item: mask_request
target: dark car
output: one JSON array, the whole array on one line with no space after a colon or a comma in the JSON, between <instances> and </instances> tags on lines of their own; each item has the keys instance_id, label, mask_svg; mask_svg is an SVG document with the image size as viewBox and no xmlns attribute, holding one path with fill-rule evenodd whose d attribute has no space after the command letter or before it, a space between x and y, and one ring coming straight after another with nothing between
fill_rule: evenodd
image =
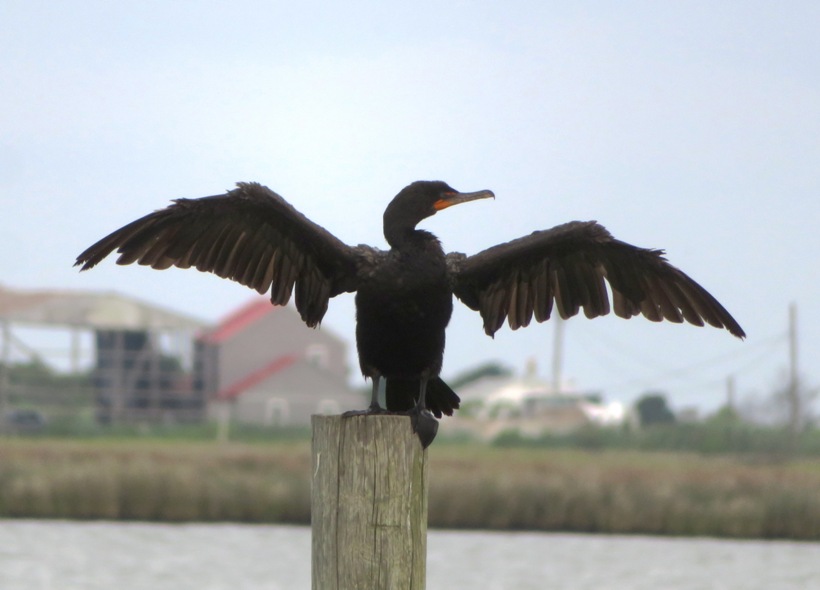
<instances>
[{"instance_id":1,"label":"dark car","mask_svg":"<svg viewBox=\"0 0 820 590\"><path fill-rule=\"evenodd\" d=\"M36 433L41 431L46 425L46 419L39 411L30 409L17 409L7 413L5 417L5 423L8 430L14 433Z\"/></svg>"}]
</instances>

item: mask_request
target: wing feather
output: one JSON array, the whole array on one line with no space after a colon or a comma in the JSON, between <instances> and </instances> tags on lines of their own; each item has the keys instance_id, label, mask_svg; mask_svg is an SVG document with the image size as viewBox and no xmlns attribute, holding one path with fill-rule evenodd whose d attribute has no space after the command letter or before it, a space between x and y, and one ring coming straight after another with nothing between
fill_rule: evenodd
<instances>
[{"instance_id":1,"label":"wing feather","mask_svg":"<svg viewBox=\"0 0 820 590\"><path fill-rule=\"evenodd\" d=\"M533 304L533 310L536 321L541 322L547 321L550 317L553 303L553 296L552 283L550 279L550 274L549 259L545 259L536 264L534 273L535 279L535 296Z\"/></svg>"},{"instance_id":2,"label":"wing feather","mask_svg":"<svg viewBox=\"0 0 820 590\"><path fill-rule=\"evenodd\" d=\"M524 327L528 326L533 315L533 300L530 286L532 282L531 278L528 273L520 273L518 282L517 295L518 293L517 304L517 323L519 327Z\"/></svg>"},{"instance_id":3,"label":"wing feather","mask_svg":"<svg viewBox=\"0 0 820 590\"><path fill-rule=\"evenodd\" d=\"M117 263L123 265L136 263L158 269L191 267L239 282L262 293L269 292L273 303L283 305L289 301L295 287L297 291L296 306L304 321L311 326L317 325L324 315L330 297L356 289L360 267L365 257L304 216L273 191L256 183L238 183L237 188L225 194L199 199L176 199L171 205L133 221L95 243L78 256L75 264L87 271L114 251L118 254Z\"/></svg>"},{"instance_id":4,"label":"wing feather","mask_svg":"<svg viewBox=\"0 0 820 590\"><path fill-rule=\"evenodd\" d=\"M735 336L745 337L744 331L723 306L699 284L667 261L662 251L637 247L615 239L604 227L593 221L572 222L488 249L469 257L456 253L448 255L456 296L470 307L481 313L486 334L493 335L507 319L511 329L527 326L533 315L538 323L548 320L554 307L564 320L577 314L582 309L588 318L606 315L613 311L618 317L627 318L640 314L652 321L688 322L700 326L706 324L726 329Z\"/></svg>"}]
</instances>

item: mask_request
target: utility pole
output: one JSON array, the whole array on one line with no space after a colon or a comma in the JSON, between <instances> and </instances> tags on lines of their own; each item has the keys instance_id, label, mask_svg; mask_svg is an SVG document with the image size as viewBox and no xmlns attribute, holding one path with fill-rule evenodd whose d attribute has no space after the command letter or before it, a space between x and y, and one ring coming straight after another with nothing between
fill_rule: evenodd
<instances>
[{"instance_id":1,"label":"utility pole","mask_svg":"<svg viewBox=\"0 0 820 590\"><path fill-rule=\"evenodd\" d=\"M792 302L789 307L789 380L787 392L787 401L789 405L789 428L793 438L797 435L801 429L802 413L799 384L798 367L797 315L797 310L796 303Z\"/></svg>"},{"instance_id":2,"label":"utility pole","mask_svg":"<svg viewBox=\"0 0 820 590\"><path fill-rule=\"evenodd\" d=\"M564 321L557 313L553 321L554 327L553 358L552 359L552 383L553 393L557 394L561 392L562 387L561 383L562 377L563 347L563 339Z\"/></svg>"},{"instance_id":3,"label":"utility pole","mask_svg":"<svg viewBox=\"0 0 820 590\"><path fill-rule=\"evenodd\" d=\"M726 383L727 392L727 396L726 403L727 409L734 413L736 408L735 407L735 375L728 375Z\"/></svg>"},{"instance_id":4,"label":"utility pole","mask_svg":"<svg viewBox=\"0 0 820 590\"><path fill-rule=\"evenodd\" d=\"M8 319L3 319L0 323L0 424L0 435L6 430L7 415L9 411L9 369L11 353L11 327Z\"/></svg>"}]
</instances>

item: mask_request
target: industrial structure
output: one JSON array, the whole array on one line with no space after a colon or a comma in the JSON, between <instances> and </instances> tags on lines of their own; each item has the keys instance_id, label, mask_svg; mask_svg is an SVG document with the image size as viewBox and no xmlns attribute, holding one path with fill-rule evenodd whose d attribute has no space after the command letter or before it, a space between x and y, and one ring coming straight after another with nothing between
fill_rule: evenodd
<instances>
[{"instance_id":1,"label":"industrial structure","mask_svg":"<svg viewBox=\"0 0 820 590\"><path fill-rule=\"evenodd\" d=\"M213 328L203 321L119 293L52 290L20 290L0 287L0 427L9 417L36 408L50 418L86 412L97 424L201 422L213 414L213 404L226 403L237 421L276 425L308 425L311 413L333 413L362 406L362 399L347 386L346 344L327 330L306 329L293 308L272 306L268 300L258 298L234 312ZM12 367L34 363L51 370L56 357L62 362L61 374L88 376L70 387L28 379L10 379ZM55 356L55 341L67 342Z\"/></svg>"},{"instance_id":2,"label":"industrial structure","mask_svg":"<svg viewBox=\"0 0 820 590\"><path fill-rule=\"evenodd\" d=\"M134 298L111 292L44 290L21 290L0 287L0 417L19 406L61 406L69 397L92 398L97 421L102 423L169 420L201 420L203 403L185 375L184 366L190 364L192 336L206 324L201 321ZM91 372L91 377L84 390L64 391L33 381L13 383L9 381L9 367L16 361L48 363L54 355L53 341L68 335L68 349L59 351L67 360L67 373ZM46 332L50 346L29 342L21 333L31 338L33 327Z\"/></svg>"}]
</instances>

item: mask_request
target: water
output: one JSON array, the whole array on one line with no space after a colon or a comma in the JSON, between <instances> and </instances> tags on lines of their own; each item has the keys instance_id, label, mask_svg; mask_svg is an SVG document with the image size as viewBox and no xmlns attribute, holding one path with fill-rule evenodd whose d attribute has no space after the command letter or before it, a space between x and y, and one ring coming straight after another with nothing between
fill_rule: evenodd
<instances>
[{"instance_id":1,"label":"water","mask_svg":"<svg viewBox=\"0 0 820 590\"><path fill-rule=\"evenodd\" d=\"M469 588L473 590L515 589L676 590L691 589L794 590L820 589L820 543L804 543L555 534L430 531L428 538L428 590ZM0 590L284 590L310 588L310 528L301 527L223 524L166 525L160 524L54 521L0 521Z\"/></svg>"}]
</instances>

